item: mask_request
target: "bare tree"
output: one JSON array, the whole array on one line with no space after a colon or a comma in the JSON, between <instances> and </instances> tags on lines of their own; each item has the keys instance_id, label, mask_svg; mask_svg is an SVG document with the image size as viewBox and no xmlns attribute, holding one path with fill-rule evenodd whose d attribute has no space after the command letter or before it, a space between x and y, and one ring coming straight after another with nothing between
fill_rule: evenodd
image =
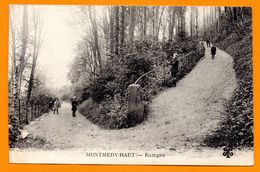
<instances>
[{"instance_id":1,"label":"bare tree","mask_svg":"<svg viewBox=\"0 0 260 172\"><path fill-rule=\"evenodd\" d=\"M34 32L33 39L32 44L33 42L33 53L32 58L31 70L28 87L27 93L26 108L26 123L28 124L29 122L27 110L29 101L30 101L32 91L34 83L34 79L37 61L39 55L40 49L43 43L42 31L43 29L41 19L39 15L39 12L34 9L33 10L33 26Z\"/></svg>"},{"instance_id":2,"label":"bare tree","mask_svg":"<svg viewBox=\"0 0 260 172\"><path fill-rule=\"evenodd\" d=\"M114 9L115 7L115 54L118 54L119 52L119 33L120 35L119 28L120 30L119 25L119 6L115 6Z\"/></svg>"},{"instance_id":3,"label":"bare tree","mask_svg":"<svg viewBox=\"0 0 260 172\"><path fill-rule=\"evenodd\" d=\"M101 56L99 48L98 33L97 23L96 19L96 15L95 8L89 6L88 11L89 9L89 18L91 22L93 31L94 40L94 44L93 49L94 57L97 57L98 63L98 69L99 71L102 70L102 63Z\"/></svg>"},{"instance_id":4,"label":"bare tree","mask_svg":"<svg viewBox=\"0 0 260 172\"><path fill-rule=\"evenodd\" d=\"M112 7L110 7L110 54L114 54L114 8Z\"/></svg>"},{"instance_id":5,"label":"bare tree","mask_svg":"<svg viewBox=\"0 0 260 172\"><path fill-rule=\"evenodd\" d=\"M190 7L190 36L193 37L193 27L194 21L193 23L194 19L194 13L193 15L194 11L194 7Z\"/></svg>"},{"instance_id":6,"label":"bare tree","mask_svg":"<svg viewBox=\"0 0 260 172\"><path fill-rule=\"evenodd\" d=\"M143 8L143 14L144 12L143 17L143 24L142 22L143 26L142 38L146 37L147 25L147 8L145 5Z\"/></svg>"},{"instance_id":7,"label":"bare tree","mask_svg":"<svg viewBox=\"0 0 260 172\"><path fill-rule=\"evenodd\" d=\"M168 16L169 20L168 24L169 22L168 29L168 39L171 41L173 38L174 33L175 21L175 8L170 6L169 8L168 6Z\"/></svg>"},{"instance_id":8,"label":"bare tree","mask_svg":"<svg viewBox=\"0 0 260 172\"><path fill-rule=\"evenodd\" d=\"M158 15L161 8L161 12L159 16L158 16L156 28L155 37L156 42L159 38L160 29L161 27L162 17L164 13L165 7L160 7L162 8L158 7Z\"/></svg>"},{"instance_id":9,"label":"bare tree","mask_svg":"<svg viewBox=\"0 0 260 172\"><path fill-rule=\"evenodd\" d=\"M16 65L16 39L15 26L16 28L14 21L14 16L12 8L10 8L10 18L9 23L10 27L11 43L11 45L10 43L12 53L11 56L11 83L10 87L12 101L13 103L14 89L14 77Z\"/></svg>"},{"instance_id":10,"label":"bare tree","mask_svg":"<svg viewBox=\"0 0 260 172\"><path fill-rule=\"evenodd\" d=\"M28 37L28 13L27 6L24 6L23 9L22 29L21 36L21 50L19 59L17 64L14 63L13 65L15 65L14 80L14 86L13 90L14 94L13 99L14 100L13 103L14 116L19 118L19 120L21 123L19 115L19 103L21 88L22 76L23 70L25 66L25 57L27 49ZM13 56L16 57L16 56L17 55ZM15 54L15 51L14 52Z\"/></svg>"},{"instance_id":11,"label":"bare tree","mask_svg":"<svg viewBox=\"0 0 260 172\"><path fill-rule=\"evenodd\" d=\"M124 44L125 40L125 15L126 7L125 6L121 6L121 12L120 19L121 17L120 23L121 21L120 37L120 46L122 46Z\"/></svg>"},{"instance_id":12,"label":"bare tree","mask_svg":"<svg viewBox=\"0 0 260 172\"><path fill-rule=\"evenodd\" d=\"M135 22L135 16L136 8L135 6L131 6L130 9L130 18L129 33L129 43L132 44L134 39Z\"/></svg>"},{"instance_id":13,"label":"bare tree","mask_svg":"<svg viewBox=\"0 0 260 172\"><path fill-rule=\"evenodd\" d=\"M198 7L195 7L195 29L196 37L197 39L199 35L198 34L199 20L198 11Z\"/></svg>"}]
</instances>

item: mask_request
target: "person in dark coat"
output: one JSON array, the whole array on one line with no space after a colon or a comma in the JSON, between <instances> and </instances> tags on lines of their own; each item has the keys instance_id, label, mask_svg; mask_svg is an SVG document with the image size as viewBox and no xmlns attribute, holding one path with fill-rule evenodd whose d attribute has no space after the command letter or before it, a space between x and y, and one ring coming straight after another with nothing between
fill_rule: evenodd
<instances>
[{"instance_id":1,"label":"person in dark coat","mask_svg":"<svg viewBox=\"0 0 260 172\"><path fill-rule=\"evenodd\" d=\"M53 110L53 101L51 100L49 100L49 108L52 112Z\"/></svg>"},{"instance_id":2,"label":"person in dark coat","mask_svg":"<svg viewBox=\"0 0 260 172\"><path fill-rule=\"evenodd\" d=\"M210 47L210 41L208 40L205 42L207 43L207 47Z\"/></svg>"},{"instance_id":3,"label":"person in dark coat","mask_svg":"<svg viewBox=\"0 0 260 172\"><path fill-rule=\"evenodd\" d=\"M72 107L71 111L72 109L72 116L75 117L76 117L76 113L78 104L76 97L77 96L74 96L71 103Z\"/></svg>"},{"instance_id":4,"label":"person in dark coat","mask_svg":"<svg viewBox=\"0 0 260 172\"><path fill-rule=\"evenodd\" d=\"M171 69L171 76L173 80L173 86L176 86L177 76L179 64L178 58L178 54L176 53L175 52L170 63L171 67L170 71Z\"/></svg>"},{"instance_id":5,"label":"person in dark coat","mask_svg":"<svg viewBox=\"0 0 260 172\"><path fill-rule=\"evenodd\" d=\"M212 60L213 58L214 60L214 58L216 54L216 47L213 45L211 49Z\"/></svg>"}]
</instances>

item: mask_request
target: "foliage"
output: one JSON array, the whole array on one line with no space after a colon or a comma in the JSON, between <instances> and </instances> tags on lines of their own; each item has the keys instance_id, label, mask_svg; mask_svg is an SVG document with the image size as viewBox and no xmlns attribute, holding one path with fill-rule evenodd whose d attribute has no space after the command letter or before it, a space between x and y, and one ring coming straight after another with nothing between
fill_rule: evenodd
<instances>
[{"instance_id":1,"label":"foliage","mask_svg":"<svg viewBox=\"0 0 260 172\"><path fill-rule=\"evenodd\" d=\"M43 106L48 104L49 102L54 100L55 96L47 89L43 86L42 86L32 91L34 92L33 93L32 96L28 103L28 108L26 104L26 99L25 97L21 97L20 102L19 100L20 104L19 109L20 107L19 114L20 117L16 116L14 112L14 108L12 106L12 100L10 97L9 102L9 123L8 121L9 127L9 144L10 148L13 148L18 146L22 140L21 139L21 130L24 125L27 124L26 117L26 113L29 114L31 114L31 108L29 108L30 105L33 104L41 105ZM41 113L45 113L44 109Z\"/></svg>"},{"instance_id":2,"label":"foliage","mask_svg":"<svg viewBox=\"0 0 260 172\"><path fill-rule=\"evenodd\" d=\"M226 109L226 113L227 117L225 121L221 123L221 127L217 130L213 136L209 136L205 139L205 143L210 146L216 147L223 146L229 144L236 148L249 147L253 147L253 97L252 62L252 38L251 27L247 27L248 29L244 31L243 39L241 39L241 36L236 33L232 33L226 38L216 43L219 47L225 50L233 56L234 60L234 67L238 81L238 86L233 95L231 99L227 102ZM251 24L251 19L244 21L245 25Z\"/></svg>"},{"instance_id":3,"label":"foliage","mask_svg":"<svg viewBox=\"0 0 260 172\"><path fill-rule=\"evenodd\" d=\"M125 46L122 50L121 54L112 56L103 67L103 68L99 75L90 83L89 87L84 88L90 92L91 97L83 102L79 107L79 111L94 123L99 125L104 128L118 129L133 126L139 123L134 119L128 117L132 116L127 114L127 108L126 99L127 89L129 85L134 83L138 78L156 67L159 67L157 71L150 74L138 81L138 84L142 85L143 95L143 100L149 102L151 98L165 88L164 83L167 81L171 80L169 62L169 61L175 51L183 54L180 56L187 55L179 60L180 72L177 79L180 79L188 73L195 66L197 62L204 54L199 53L198 41L186 40L182 42L154 42L149 40L137 41L134 42L133 46ZM188 54L187 52L192 52Z\"/></svg>"},{"instance_id":4,"label":"foliage","mask_svg":"<svg viewBox=\"0 0 260 172\"><path fill-rule=\"evenodd\" d=\"M8 127L9 131L9 146L10 148L14 148L19 139L20 134L21 135L19 122L17 117L13 114L13 110L11 109L9 109L9 123Z\"/></svg>"}]
</instances>

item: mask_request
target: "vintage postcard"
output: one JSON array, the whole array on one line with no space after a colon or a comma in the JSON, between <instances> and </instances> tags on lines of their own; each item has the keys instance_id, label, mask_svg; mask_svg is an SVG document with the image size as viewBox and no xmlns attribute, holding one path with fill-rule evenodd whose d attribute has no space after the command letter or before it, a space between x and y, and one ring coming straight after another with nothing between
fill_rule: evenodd
<instances>
[{"instance_id":1,"label":"vintage postcard","mask_svg":"<svg viewBox=\"0 0 260 172\"><path fill-rule=\"evenodd\" d=\"M124 6L100 5L9 5L9 42L8 75L9 163L71 164L122 164L155 165L229 165L250 166L254 165L253 112L252 47L252 7L196 6Z\"/></svg>"}]
</instances>

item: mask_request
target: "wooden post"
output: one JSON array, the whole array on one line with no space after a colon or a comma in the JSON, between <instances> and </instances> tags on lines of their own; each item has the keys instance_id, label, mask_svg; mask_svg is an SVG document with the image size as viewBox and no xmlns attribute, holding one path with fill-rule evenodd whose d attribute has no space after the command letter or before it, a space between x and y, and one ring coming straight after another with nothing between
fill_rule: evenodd
<instances>
[{"instance_id":1,"label":"wooden post","mask_svg":"<svg viewBox=\"0 0 260 172\"><path fill-rule=\"evenodd\" d=\"M141 86L138 84L132 84L128 86L128 115L131 115L127 117L132 119L133 120L137 120L133 122L139 123L143 121L144 117L144 105L142 99Z\"/></svg>"}]
</instances>

